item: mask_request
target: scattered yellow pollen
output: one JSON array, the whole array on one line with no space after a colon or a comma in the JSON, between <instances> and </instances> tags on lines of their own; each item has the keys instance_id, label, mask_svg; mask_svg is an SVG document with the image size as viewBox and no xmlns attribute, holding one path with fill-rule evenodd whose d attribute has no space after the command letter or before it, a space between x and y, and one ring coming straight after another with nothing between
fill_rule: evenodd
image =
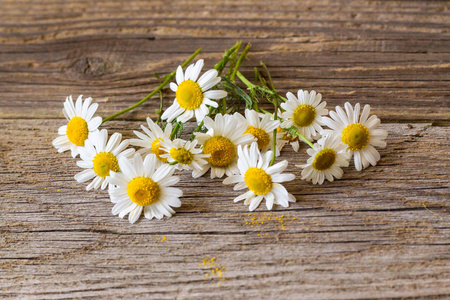
<instances>
[{"instance_id":1,"label":"scattered yellow pollen","mask_svg":"<svg viewBox=\"0 0 450 300\"><path fill-rule=\"evenodd\" d=\"M170 151L170 155L176 162L187 165L191 164L194 158L194 155L188 150L184 148L178 148L180 149L174 148L173 147Z\"/></svg>"},{"instance_id":2,"label":"scattered yellow pollen","mask_svg":"<svg viewBox=\"0 0 450 300\"><path fill-rule=\"evenodd\" d=\"M71 119L67 125L66 134L68 138L74 145L79 146L84 146L84 142L88 137L89 132L87 123L83 118L76 116Z\"/></svg>"},{"instance_id":3,"label":"scattered yellow pollen","mask_svg":"<svg viewBox=\"0 0 450 300\"><path fill-rule=\"evenodd\" d=\"M258 195L264 195L268 193L272 190L272 180L271 176L262 169L254 167L250 167L245 173L244 178L246 184L249 189Z\"/></svg>"},{"instance_id":4,"label":"scattered yellow pollen","mask_svg":"<svg viewBox=\"0 0 450 300\"><path fill-rule=\"evenodd\" d=\"M127 188L127 193L131 200L138 205L142 206L146 206L154 203L159 200L160 193L160 189L158 184L154 182L151 178L145 177L136 177L129 182Z\"/></svg>"},{"instance_id":5,"label":"scattered yellow pollen","mask_svg":"<svg viewBox=\"0 0 450 300\"><path fill-rule=\"evenodd\" d=\"M302 104L297 107L294 112L292 118L295 124L300 127L304 127L308 126L312 124L316 116L316 112L314 107L308 104Z\"/></svg>"},{"instance_id":6,"label":"scattered yellow pollen","mask_svg":"<svg viewBox=\"0 0 450 300\"><path fill-rule=\"evenodd\" d=\"M264 130L260 128L252 127L254 126L249 126L245 132L243 133L249 133L253 135L257 140L257 142L259 150L261 150L267 146L270 142L270 135Z\"/></svg>"},{"instance_id":7,"label":"scattered yellow pollen","mask_svg":"<svg viewBox=\"0 0 450 300\"><path fill-rule=\"evenodd\" d=\"M159 139L155 139L152 143L151 148L152 153L155 154L158 159L159 160L165 163L169 162L168 161L167 158L160 157L162 156L160 155L167 154L167 152L163 150L160 144L161 140L162 141L164 140L160 138Z\"/></svg>"},{"instance_id":8,"label":"scattered yellow pollen","mask_svg":"<svg viewBox=\"0 0 450 300\"><path fill-rule=\"evenodd\" d=\"M228 139L222 136L213 136L207 140L203 146L203 153L211 156L205 159L212 165L216 167L225 167L229 165L233 160L236 156L236 146Z\"/></svg>"},{"instance_id":9,"label":"scattered yellow pollen","mask_svg":"<svg viewBox=\"0 0 450 300\"><path fill-rule=\"evenodd\" d=\"M203 259L202 266L207 268L207 271L205 275L205 278L209 278L211 280L220 280L224 282L225 278L223 278L223 272L225 272L226 267L216 262L216 258L214 257L210 259L206 259L208 258Z\"/></svg>"},{"instance_id":10,"label":"scattered yellow pollen","mask_svg":"<svg viewBox=\"0 0 450 300\"><path fill-rule=\"evenodd\" d=\"M156 244L158 244L166 241L167 239L168 238L164 236L160 237L158 234L155 238L157 240Z\"/></svg>"},{"instance_id":11,"label":"scattered yellow pollen","mask_svg":"<svg viewBox=\"0 0 450 300\"><path fill-rule=\"evenodd\" d=\"M262 226L269 226L275 221L280 225L279 229L282 230L286 229L285 223L285 219L286 220L284 215L278 216L275 215L271 212L266 212L262 214L260 213L252 215L253 214L248 214L247 216L251 217L251 221L246 221L245 224L253 228L253 227ZM268 232L264 233L259 231L258 236L262 237L269 234ZM291 220L295 219L297 218L293 218ZM268 224L270 225L265 225Z\"/></svg>"},{"instance_id":12,"label":"scattered yellow pollen","mask_svg":"<svg viewBox=\"0 0 450 300\"><path fill-rule=\"evenodd\" d=\"M201 88L199 84L192 80L186 80L179 84L176 93L176 98L179 105L183 108L187 110L194 110L200 107L203 102L204 96Z\"/></svg>"},{"instance_id":13,"label":"scattered yellow pollen","mask_svg":"<svg viewBox=\"0 0 450 300\"><path fill-rule=\"evenodd\" d=\"M119 171L119 167L118 162L115 156L110 152L100 152L94 157L93 162L93 169L96 175L104 178L110 175L110 171L118 172Z\"/></svg>"},{"instance_id":14,"label":"scattered yellow pollen","mask_svg":"<svg viewBox=\"0 0 450 300\"><path fill-rule=\"evenodd\" d=\"M354 123L347 125L344 129L342 133L342 139L341 137L342 142L348 145L348 150L354 151L358 151L364 149L368 144L370 136L370 133L366 126L359 123Z\"/></svg>"}]
</instances>

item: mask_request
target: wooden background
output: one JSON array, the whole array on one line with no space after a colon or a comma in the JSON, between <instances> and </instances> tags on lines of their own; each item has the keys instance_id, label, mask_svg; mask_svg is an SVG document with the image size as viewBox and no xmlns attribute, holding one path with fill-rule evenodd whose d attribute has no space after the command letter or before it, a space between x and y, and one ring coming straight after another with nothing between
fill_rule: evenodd
<instances>
[{"instance_id":1,"label":"wooden background","mask_svg":"<svg viewBox=\"0 0 450 300\"><path fill-rule=\"evenodd\" d=\"M222 299L239 298L295 299L450 298L449 135L450 14L448 1L331 1L319 0L289 1L234 0L156 1L122 1L0 0L0 297L40 299L90 298L197 299L211 297ZM142 219L134 226L110 213L112 206L106 192L88 192L72 178L79 170L69 153L58 154L51 144L64 120L61 111L63 101L68 94L91 96L100 104L99 114L104 117L137 102L158 84L152 73L170 73L195 50L202 46L206 67L212 67L221 57L223 51L239 40L252 43L249 59L244 62L242 72L252 79L253 69L262 60L268 65L280 92L313 89L322 93L330 109L347 101L371 104L389 132L388 147L382 150L379 165L360 172L348 167L342 180L317 186L298 180L286 185L298 201L287 209L276 208L270 213L262 207L250 214L245 205L231 203L237 193L207 177L195 181L185 173L180 184L185 193L182 206L173 218L160 221ZM148 115L154 116L156 98L117 121L106 123L105 128L131 136ZM289 171L300 175L295 165L306 159L305 145L298 154L287 148L282 155L290 161ZM173 100L173 93L165 91L166 106Z\"/></svg>"}]
</instances>

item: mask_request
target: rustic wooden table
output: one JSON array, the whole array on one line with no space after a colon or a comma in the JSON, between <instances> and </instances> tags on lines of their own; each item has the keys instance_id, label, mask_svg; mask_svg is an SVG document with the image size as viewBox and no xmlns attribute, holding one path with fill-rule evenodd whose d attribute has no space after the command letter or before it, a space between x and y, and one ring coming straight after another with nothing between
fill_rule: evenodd
<instances>
[{"instance_id":1,"label":"rustic wooden table","mask_svg":"<svg viewBox=\"0 0 450 300\"><path fill-rule=\"evenodd\" d=\"M1 0L0 28L0 297L27 298L135 298L174 299L215 297L220 298L340 299L395 298L450 298L449 135L450 18L448 1L255 1L107 1L33 1ZM112 206L106 192L88 192L72 178L79 171L69 153L58 154L51 144L64 120L61 111L63 101L68 94L92 96L100 105L99 113L104 117L126 107L143 97L159 83L152 73L169 73L196 49L202 46L206 67L212 67L237 39L252 43L251 51L241 70L250 79L260 60L266 62L281 93L311 88L322 93L330 109L347 101L370 104L389 132L388 145L378 166L358 172L349 167L342 180L317 186L298 180L286 185L298 200L291 207L268 212L262 207L252 214L242 203L231 203L237 192L208 177L196 181L183 173L180 186L184 191L183 204L174 217L160 221L143 220L133 225L110 214ZM130 137L148 115L154 116L156 98L137 110L105 126ZM298 154L287 148L282 155L290 161L289 171L300 174L294 166L306 158L305 145ZM174 96L167 90L165 97L167 105Z\"/></svg>"}]
</instances>

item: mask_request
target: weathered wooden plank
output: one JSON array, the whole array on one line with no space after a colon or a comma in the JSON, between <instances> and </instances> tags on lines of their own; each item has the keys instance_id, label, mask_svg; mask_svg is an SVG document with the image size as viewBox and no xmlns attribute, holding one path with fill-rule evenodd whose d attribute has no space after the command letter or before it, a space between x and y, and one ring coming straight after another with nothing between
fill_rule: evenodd
<instances>
[{"instance_id":1,"label":"weathered wooden plank","mask_svg":"<svg viewBox=\"0 0 450 300\"><path fill-rule=\"evenodd\" d=\"M287 209L276 208L272 213L261 208L250 214L244 205L231 203L236 192L207 177L195 180L183 172L180 186L184 191L183 204L173 218L160 221L142 220L133 225L110 214L111 205L106 192L87 192L72 179L78 169L68 154L57 154L50 144L62 120L4 120L0 122L1 215L0 284L2 296L40 298L95 297L128 297L164 299L183 298L203 298L210 295L225 299L230 292L236 298L251 297L354 298L389 297L445 297L449 295L450 272L449 239L448 128L421 124L385 124L381 126L389 131L388 148L381 150L382 158L378 166L359 172L347 168L343 180L318 186L297 180L286 185L296 197L298 202ZM105 123L110 130L118 130L128 137L143 121ZM305 150L295 153L288 148L282 155L290 161L289 172L299 173L294 166L306 158ZM222 267L222 277L211 271Z\"/></svg>"},{"instance_id":2,"label":"weathered wooden plank","mask_svg":"<svg viewBox=\"0 0 450 300\"><path fill-rule=\"evenodd\" d=\"M450 114L447 102L448 94L448 84L446 80L450 67L449 63L442 63L442 54L404 54L400 60L397 54L349 53L304 55L292 52L281 53L270 51L263 51L249 55L250 61L245 63L242 69L244 74L251 79L253 66L257 66L260 60L266 61L271 69L275 82L281 93L288 91L295 91L300 88L322 92L324 98L331 106L341 104L347 101L368 103L374 106L380 116L390 121L431 120L447 120ZM90 95L100 102L106 102L100 107L104 115L109 115L138 101L158 85L157 78L152 78L155 71L164 74L172 71L187 55L174 54L154 55L151 61L146 54L140 54L143 64L136 64L136 57L128 60L129 54L115 54L106 59L101 58L103 54L92 56L86 53L61 63L51 63L45 68L38 61L44 56L36 52L31 57L14 63L6 55L7 69L0 73L2 93L0 116L11 118L48 118L61 117L60 104L64 97L70 94L79 94ZM158 100L155 98L142 108L125 117L139 119L156 109ZM206 55L208 68L220 59L220 53L215 53L210 60L211 54ZM168 106L173 99L173 93L168 90L165 94L165 102ZM127 51L131 56L133 47ZM29 68L29 64L38 66Z\"/></svg>"},{"instance_id":3,"label":"weathered wooden plank","mask_svg":"<svg viewBox=\"0 0 450 300\"><path fill-rule=\"evenodd\" d=\"M4 9L0 14L0 85L3 94L0 100L0 116L4 118L53 118L59 111L59 102L69 94L85 94L107 103L101 107L105 115L126 107L144 97L157 83L152 74L170 72L196 48L203 47L207 66L211 67L219 59L224 48L233 44L237 38L253 43L249 59L243 66L244 73L251 77L252 70L262 59L269 65L278 88L283 93L301 88L320 91L331 105L341 104L348 100L372 104L378 109L377 114L392 122L429 121L447 122L450 114L448 106L449 41L448 26L450 19L446 11L446 1L425 3L388 1L383 2L347 1L287 1L282 4L266 2L244 1L217 3L209 1L178 2L168 6L164 1L134 1L132 5L124 5L119 1L97 1L95 5L87 7L83 1L66 2L54 1L50 7L47 2L33 1L26 10L18 1L4 1ZM149 103L141 109L124 117L137 120L154 111L156 105ZM166 93L167 104L173 99L172 93Z\"/></svg>"}]
</instances>

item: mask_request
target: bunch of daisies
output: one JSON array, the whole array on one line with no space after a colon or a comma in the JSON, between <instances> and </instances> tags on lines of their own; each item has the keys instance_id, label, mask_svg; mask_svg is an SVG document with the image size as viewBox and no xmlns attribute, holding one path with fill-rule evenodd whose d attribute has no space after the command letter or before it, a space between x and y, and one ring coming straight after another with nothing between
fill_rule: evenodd
<instances>
[{"instance_id":1,"label":"bunch of daisies","mask_svg":"<svg viewBox=\"0 0 450 300\"><path fill-rule=\"evenodd\" d=\"M250 48L249 44L241 51L242 42L238 42L224 53L224 58L212 69L202 73L205 62L201 59L192 64L188 65L202 49L197 51L175 71L162 78L162 84L146 97L131 107L104 119L95 115L98 105L89 98L78 97L75 103L71 96L67 97L62 111L68 122L58 130L58 137L52 142L59 152L70 150L73 158L80 157L76 163L82 170L74 176L77 181L86 185L86 190L108 189L113 208L112 213L122 218L128 215L129 222L134 223L143 215L148 219L170 217L181 204L182 191L174 186L181 180L175 175L181 172L190 172L193 178L200 178L209 171L210 178L222 178L225 185L234 184L234 191L245 191L235 198L234 202L243 201L252 212L265 200L266 209L271 210L274 204L288 207L296 198L286 190L282 183L294 180L295 174L284 173L289 161L276 159L282 152L283 147L289 144L298 152L302 142L311 147L306 151L309 156L305 164L296 166L301 169L301 179L317 184L341 178L352 157L358 172L370 165L375 166L380 159L380 154L374 147L386 147L387 131L377 128L381 121L374 115L370 115L370 105L365 105L362 110L359 103L354 106L345 102L344 109L338 106L332 111L328 111L320 93L299 90L296 95L289 91L284 98L275 90L268 68L261 62L264 73L255 70L255 84L251 82L238 71ZM123 140L121 133L116 132L109 135L108 129L99 127L104 123L140 105L162 90L168 84L174 95L173 103L164 110L162 93L157 121L147 118L147 125L141 125L140 131L134 131L136 138ZM258 107L264 99L273 104L273 113ZM184 132L185 124L194 122L197 126L189 133ZM237 77L247 88L242 88L236 84Z\"/></svg>"}]
</instances>

